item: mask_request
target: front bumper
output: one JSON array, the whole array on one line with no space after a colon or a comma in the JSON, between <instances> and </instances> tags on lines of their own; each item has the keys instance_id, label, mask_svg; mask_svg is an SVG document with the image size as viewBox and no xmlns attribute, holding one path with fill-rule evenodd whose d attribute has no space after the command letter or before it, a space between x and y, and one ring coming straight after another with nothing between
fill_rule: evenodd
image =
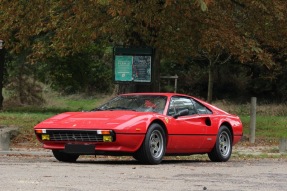
<instances>
[{"instance_id":1,"label":"front bumper","mask_svg":"<svg viewBox=\"0 0 287 191\"><path fill-rule=\"evenodd\" d=\"M113 152L122 153L120 152L127 153L132 153L138 150L142 143L145 137L145 134L141 134L137 133L136 134L126 133L117 134L110 129L108 134L107 130L101 132L98 130L49 130L45 129L47 130L42 132L35 130L36 135L39 141L43 143L43 148L47 149L56 150L65 150L66 145L86 145L89 147L94 146L95 153L106 153ZM80 154L86 154L84 153L79 153Z\"/></svg>"}]
</instances>

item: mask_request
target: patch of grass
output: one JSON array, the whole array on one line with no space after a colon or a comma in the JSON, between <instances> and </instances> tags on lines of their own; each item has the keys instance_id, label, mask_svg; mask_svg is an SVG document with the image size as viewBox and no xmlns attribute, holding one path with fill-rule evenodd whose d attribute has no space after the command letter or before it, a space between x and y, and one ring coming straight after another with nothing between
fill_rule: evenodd
<instances>
[{"instance_id":1,"label":"patch of grass","mask_svg":"<svg viewBox=\"0 0 287 191\"><path fill-rule=\"evenodd\" d=\"M255 131L256 138L256 142L264 140L267 144L272 144L276 143L277 144L280 138L287 138L287 106L285 103L281 104L265 104L267 103L262 104L258 103L256 107L256 114L257 112L256 121L256 133ZM213 104L218 107L232 114L239 115L241 120L243 124L243 133L245 137L248 137L250 132L250 103L244 104L233 104L229 102L222 100L224 101L218 101Z\"/></svg>"},{"instance_id":2,"label":"patch of grass","mask_svg":"<svg viewBox=\"0 0 287 191\"><path fill-rule=\"evenodd\" d=\"M36 144L36 139L34 135L33 128L37 123L57 114L68 111L88 111L100 105L112 96L107 95L85 96L80 94L69 96L63 96L53 93L48 93L46 96L46 102L44 105L34 106L24 106L6 105L4 111L0 112L0 126L18 126L21 134L14 140L15 143L26 142L31 142ZM258 110L256 126L256 143L259 139L265 141L265 144L278 143L280 138L287 138L287 108L285 104L281 105L272 105L268 106L266 105L257 107ZM238 105L222 102L217 102L215 105L231 113L238 114L242 120L244 137L249 137L249 125L250 121L249 112L249 105ZM279 114L281 115L274 115Z\"/></svg>"},{"instance_id":3,"label":"patch of grass","mask_svg":"<svg viewBox=\"0 0 287 191\"><path fill-rule=\"evenodd\" d=\"M257 112L258 115L263 116L287 116L287 107L286 103L280 104L275 104L269 103L271 104L267 104L263 103L265 104L257 104L256 108ZM246 116L250 114L250 103L242 104L235 104L222 100L224 101L217 101L214 103L213 104L218 107L230 113L238 115Z\"/></svg>"},{"instance_id":4,"label":"patch of grass","mask_svg":"<svg viewBox=\"0 0 287 191\"><path fill-rule=\"evenodd\" d=\"M281 138L287 138L287 117L283 116L261 116L261 115L256 117L256 129L255 133L256 137L263 138L268 139L266 140L271 140L273 139L278 141ZM250 131L250 117L245 115L246 116L240 116L241 119L243 124L243 131L244 135L249 135Z\"/></svg>"},{"instance_id":5,"label":"patch of grass","mask_svg":"<svg viewBox=\"0 0 287 191\"><path fill-rule=\"evenodd\" d=\"M256 155L250 154L239 154L235 152L233 153L232 154L232 159L247 160L253 159L251 160L258 159L287 159L287 155L285 154L272 154L264 153Z\"/></svg>"},{"instance_id":6,"label":"patch of grass","mask_svg":"<svg viewBox=\"0 0 287 191\"><path fill-rule=\"evenodd\" d=\"M84 95L78 94L74 95L66 96L54 96L53 98L49 98L46 105L46 108L53 108L64 109L67 111L80 111L84 110L86 111L91 110L97 107L107 100L111 98L111 96L109 95L102 95L90 96L88 97Z\"/></svg>"},{"instance_id":7,"label":"patch of grass","mask_svg":"<svg viewBox=\"0 0 287 191\"><path fill-rule=\"evenodd\" d=\"M13 139L13 143L22 143L27 142L32 144L36 143L36 138L34 135L33 127L38 123L54 115L53 113L33 113L27 112L29 113L23 112L1 112L0 115L0 120L1 126L14 126L19 128L20 135Z\"/></svg>"},{"instance_id":8,"label":"patch of grass","mask_svg":"<svg viewBox=\"0 0 287 191\"><path fill-rule=\"evenodd\" d=\"M5 109L0 114L0 126L12 126L19 127L20 135L13 139L14 144L22 143L26 143L37 144L36 138L34 135L33 127L40 122L48 118L57 114L69 111L81 111L86 110L84 111L90 110L96 107L102 103L102 99L103 100L107 98L104 96L90 97L84 97L79 95L67 96L50 95L45 105L33 106L16 106L18 105L6 106Z\"/></svg>"}]
</instances>

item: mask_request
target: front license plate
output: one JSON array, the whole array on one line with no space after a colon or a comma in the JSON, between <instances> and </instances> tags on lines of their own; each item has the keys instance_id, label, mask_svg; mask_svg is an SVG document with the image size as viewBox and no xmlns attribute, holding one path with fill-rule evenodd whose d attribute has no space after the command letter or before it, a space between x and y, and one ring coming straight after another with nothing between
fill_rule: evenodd
<instances>
[{"instance_id":1,"label":"front license plate","mask_svg":"<svg viewBox=\"0 0 287 191\"><path fill-rule=\"evenodd\" d=\"M65 146L65 150L63 150L67 153L76 154L95 154L95 145L90 144L86 145L82 144L66 144Z\"/></svg>"}]
</instances>

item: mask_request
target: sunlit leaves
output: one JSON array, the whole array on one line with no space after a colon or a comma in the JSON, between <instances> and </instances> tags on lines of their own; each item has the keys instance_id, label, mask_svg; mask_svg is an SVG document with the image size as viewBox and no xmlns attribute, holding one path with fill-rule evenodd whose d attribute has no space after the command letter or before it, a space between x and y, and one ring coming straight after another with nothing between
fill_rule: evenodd
<instances>
[{"instance_id":1,"label":"sunlit leaves","mask_svg":"<svg viewBox=\"0 0 287 191\"><path fill-rule=\"evenodd\" d=\"M208 9L208 4L213 0L196 0L196 2L200 7L202 11L207 11Z\"/></svg>"}]
</instances>

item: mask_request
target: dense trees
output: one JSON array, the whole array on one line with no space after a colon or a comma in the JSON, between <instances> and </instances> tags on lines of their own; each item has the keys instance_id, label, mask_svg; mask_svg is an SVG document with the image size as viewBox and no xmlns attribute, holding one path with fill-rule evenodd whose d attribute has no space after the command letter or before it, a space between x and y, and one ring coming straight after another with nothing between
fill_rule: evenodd
<instances>
[{"instance_id":1,"label":"dense trees","mask_svg":"<svg viewBox=\"0 0 287 191\"><path fill-rule=\"evenodd\" d=\"M274 95L282 100L286 100L286 85L283 79L286 75L287 36L286 13L287 2L283 0L266 1L262 0L164 0L140 0L136 1L124 0L92 0L44 1L40 0L30 1L16 1L0 0L0 38L4 40L10 56L9 72L17 76L8 75L8 82L13 83L22 103L26 101L22 98L24 89L22 83L34 84L36 80L51 84L58 90L65 90L69 92L97 90L101 91L112 85L111 79L112 57L111 47L116 45L127 46L150 46L156 48L156 58L161 64L160 73L164 75L177 73L180 78L180 91L206 97L210 101L214 98L225 98L237 89L243 93L261 95ZM100 82L103 77L106 83Z\"/></svg>"}]
</instances>

